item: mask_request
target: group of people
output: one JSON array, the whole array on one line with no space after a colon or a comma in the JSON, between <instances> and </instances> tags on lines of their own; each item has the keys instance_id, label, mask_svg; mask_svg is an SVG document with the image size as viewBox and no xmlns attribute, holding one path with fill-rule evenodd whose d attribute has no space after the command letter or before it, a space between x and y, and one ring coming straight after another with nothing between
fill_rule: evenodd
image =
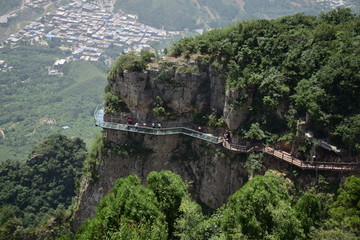
<instances>
[{"instance_id":1,"label":"group of people","mask_svg":"<svg viewBox=\"0 0 360 240\"><path fill-rule=\"evenodd\" d=\"M156 123L152 122L149 127L146 123L145 121L141 126L140 124L136 122L134 125L134 126L139 127L147 127L158 128L162 128L162 127L161 123L154 124ZM231 138L230 131L229 133L228 131L223 134L223 138L224 138L226 142L231 142ZM133 125L134 120L133 119L133 118L129 116L127 120L128 125ZM203 129L200 127L199 126L196 130L200 132L202 132Z\"/></svg>"},{"instance_id":2,"label":"group of people","mask_svg":"<svg viewBox=\"0 0 360 240\"><path fill-rule=\"evenodd\" d=\"M139 127L147 127L158 128L162 128L162 127L161 123L154 124L156 123L152 122L149 127L145 121L144 123L140 125L140 124L136 122L134 125L134 126ZM133 118L129 116L127 120L128 125L133 125L134 120L133 119Z\"/></svg>"}]
</instances>

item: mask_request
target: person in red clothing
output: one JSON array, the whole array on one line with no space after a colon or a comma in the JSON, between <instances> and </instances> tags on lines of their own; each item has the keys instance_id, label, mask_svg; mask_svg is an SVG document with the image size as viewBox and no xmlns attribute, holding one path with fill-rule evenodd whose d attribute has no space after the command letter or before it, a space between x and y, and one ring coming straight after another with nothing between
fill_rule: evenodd
<instances>
[{"instance_id":1,"label":"person in red clothing","mask_svg":"<svg viewBox=\"0 0 360 240\"><path fill-rule=\"evenodd\" d=\"M128 120L128 124L131 125L132 125L133 121L133 120L129 115L127 122Z\"/></svg>"},{"instance_id":2,"label":"person in red clothing","mask_svg":"<svg viewBox=\"0 0 360 240\"><path fill-rule=\"evenodd\" d=\"M223 138L227 141L230 141L230 133L229 132L225 132L223 136L225 137Z\"/></svg>"}]
</instances>

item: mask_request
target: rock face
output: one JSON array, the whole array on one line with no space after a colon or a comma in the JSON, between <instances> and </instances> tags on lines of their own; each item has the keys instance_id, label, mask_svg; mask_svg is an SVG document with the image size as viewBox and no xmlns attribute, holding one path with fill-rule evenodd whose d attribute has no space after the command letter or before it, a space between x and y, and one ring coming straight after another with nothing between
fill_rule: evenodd
<instances>
[{"instance_id":1,"label":"rock face","mask_svg":"<svg viewBox=\"0 0 360 240\"><path fill-rule=\"evenodd\" d=\"M226 91L225 102L225 106L224 113L225 121L230 131L231 130L235 130L239 128L246 118L248 114L249 110L249 108L251 105L253 101L252 94L252 89L236 90L229 89Z\"/></svg>"},{"instance_id":2,"label":"rock face","mask_svg":"<svg viewBox=\"0 0 360 240\"><path fill-rule=\"evenodd\" d=\"M244 167L246 155L229 151L219 145L181 135L157 136L137 134L104 129L104 137L107 145L114 146L107 156L102 156L101 161L102 163L98 170L99 179L94 183L84 181L80 196L79 208L75 215L74 228L78 227L85 219L94 215L97 203L105 194L109 193L116 179L135 173L145 182L147 174L152 171L170 170L181 175L184 180L189 184L191 193L194 199L211 208L217 208L226 202L229 196L242 186L247 177ZM230 109L230 104L240 98L243 92L228 92L225 96L225 78L211 66L200 66L196 60L180 60L168 59L163 62L149 66L147 70L142 72L126 72L116 75L114 80L109 80L110 92L115 95L126 105L123 116L131 115L139 123L161 121L166 127L173 126L179 126L194 127L194 119L196 114L216 112L220 114L225 114L229 129L236 129L243 122L239 119L245 119L248 107L251 103L251 96L242 104L235 105ZM128 144L135 144L134 151L127 154L116 152L117 146ZM163 114L155 114L160 108L164 110ZM220 129L218 134L225 129ZM207 132L212 130L206 128Z\"/></svg>"},{"instance_id":3,"label":"rock face","mask_svg":"<svg viewBox=\"0 0 360 240\"><path fill-rule=\"evenodd\" d=\"M194 114L212 109L222 113L224 107L225 91L225 78L210 67L204 71L200 71L196 61L186 62L183 59L176 62L166 62L166 66L153 65L143 72L129 72L125 71L123 75L117 74L114 81L109 81L110 88L112 93L120 98L123 103L125 103L131 115L140 122L148 122L158 120L166 120L167 126L192 125ZM167 113L156 115L156 108L163 107Z\"/></svg>"},{"instance_id":4,"label":"rock face","mask_svg":"<svg viewBox=\"0 0 360 240\"><path fill-rule=\"evenodd\" d=\"M125 177L131 174L137 174L145 183L147 174L152 171L170 170L182 176L183 180L189 184L189 189L194 199L213 209L220 207L232 193L241 187L246 179L246 173L243 166L245 161L244 155L224 150L222 146L205 142L189 137L181 135L157 136L129 133L109 130L105 130L105 136L108 144L113 146L127 143L131 140L133 144L139 146L136 151L128 155L120 154L115 151L109 153L109 156L102 156L102 164L99 169L99 179L94 183L90 185L87 181L83 186L79 207L74 220L74 227L76 228L87 218L91 217L95 214L96 206L99 201L105 194L109 193L117 178Z\"/></svg>"}]
</instances>

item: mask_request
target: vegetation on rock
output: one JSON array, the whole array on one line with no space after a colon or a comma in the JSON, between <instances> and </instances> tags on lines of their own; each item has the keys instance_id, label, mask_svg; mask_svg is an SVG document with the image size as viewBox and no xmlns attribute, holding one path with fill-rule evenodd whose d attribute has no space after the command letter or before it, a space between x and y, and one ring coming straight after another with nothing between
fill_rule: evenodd
<instances>
[{"instance_id":1,"label":"vegetation on rock","mask_svg":"<svg viewBox=\"0 0 360 240\"><path fill-rule=\"evenodd\" d=\"M357 151L360 143L359 128L360 100L358 96L360 89L360 77L359 73L360 63L359 52L360 16L352 13L349 9L337 9L330 12L321 14L317 17L300 14L285 17L275 20L254 20L237 24L229 28L217 29L193 38L185 38L176 43L169 53L176 57L191 54L199 54L208 56L211 65L216 65L227 79L227 89L248 90L242 98L234 101L240 103L231 105L236 109L247 98L253 98L247 118L238 133L243 137L259 139L270 139L283 138L290 135L294 138L296 122L305 120L308 115L307 127L315 132L315 136L319 138L328 137L331 142L341 147Z\"/></svg>"},{"instance_id":2,"label":"vegetation on rock","mask_svg":"<svg viewBox=\"0 0 360 240\"><path fill-rule=\"evenodd\" d=\"M185 184L179 176L169 171L150 172L147 179L148 186L142 186L138 177L133 175L117 180L112 192L102 199L99 204L96 216L83 224L77 232L75 239L101 239L105 236L110 239L240 239L317 239L310 236L317 236L319 231L327 232L325 234L337 237L341 235L354 236L358 233L358 221L355 216L360 207L353 205L359 198L355 185L359 179L353 176L348 178L344 189L339 189L340 193L329 212L333 216L338 218L335 222L322 213L326 210L324 205L320 203L320 199L316 194L305 193L296 201L292 184L278 173L268 172L263 176L257 175L231 196L227 204L209 216L204 216L199 205L190 200ZM326 224L328 226L338 226L338 233L319 229ZM350 225L337 225L337 223L349 223L348 219L350 211L352 221Z\"/></svg>"},{"instance_id":3,"label":"vegetation on rock","mask_svg":"<svg viewBox=\"0 0 360 240\"><path fill-rule=\"evenodd\" d=\"M130 72L141 72L146 69L147 64L151 62L154 58L155 57L154 53L152 53L146 50L141 50L141 52L139 53L131 52L127 54L122 55L116 62L115 64L110 71L108 78L110 80L114 81L115 79L115 74L118 74L123 75L124 71L126 70Z\"/></svg>"}]
</instances>

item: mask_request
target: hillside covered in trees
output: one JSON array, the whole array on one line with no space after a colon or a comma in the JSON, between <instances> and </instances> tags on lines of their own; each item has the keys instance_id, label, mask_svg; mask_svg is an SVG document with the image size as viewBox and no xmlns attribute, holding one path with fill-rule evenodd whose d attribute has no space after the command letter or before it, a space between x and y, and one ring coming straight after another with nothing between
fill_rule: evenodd
<instances>
[{"instance_id":1,"label":"hillside covered in trees","mask_svg":"<svg viewBox=\"0 0 360 240\"><path fill-rule=\"evenodd\" d=\"M97 208L97 212L95 217L85 222L78 230L74 239L177 239L299 239L355 239L359 234L360 223L359 218L360 210L357 204L360 199L360 179L355 177L349 177L345 183L344 187L340 189L335 201L331 201L331 195L321 192L314 188L305 193L295 192L292 182L275 172L270 171L263 176L256 176L230 197L229 202L209 216L202 215L201 207L190 199L186 185L179 176L169 171L161 171L148 174L146 187L140 184L140 180L136 175L131 175L123 179L118 179L111 193L102 199Z\"/></svg>"},{"instance_id":2,"label":"hillside covered in trees","mask_svg":"<svg viewBox=\"0 0 360 240\"><path fill-rule=\"evenodd\" d=\"M117 0L114 4L115 11L120 9L130 13L138 15L140 21L159 28L163 27L170 30L176 30L204 28L207 29L215 27L223 27L228 25L237 20L264 19L273 19L301 12L310 15L315 15L321 12L330 10L333 8L328 1L323 1L283 0L277 0L273 1L267 0L145 0ZM357 10L358 3L352 0L344 1L345 6L350 6Z\"/></svg>"},{"instance_id":3,"label":"hillside covered in trees","mask_svg":"<svg viewBox=\"0 0 360 240\"><path fill-rule=\"evenodd\" d=\"M34 148L27 161L23 162L16 161L5 161L0 163L0 239L36 239L42 231L46 233L46 229L50 226L57 225L66 218L65 210L72 204L72 199L76 194L76 190L79 184L79 179L82 173L82 168L86 155L85 143L79 138L71 139L65 136L57 134L48 137L41 143ZM56 216L52 219L49 217Z\"/></svg>"},{"instance_id":4,"label":"hillside covered in trees","mask_svg":"<svg viewBox=\"0 0 360 240\"><path fill-rule=\"evenodd\" d=\"M105 83L105 67L100 64L79 61L67 63L60 71L64 73L63 77L49 75L48 70L56 59L66 58L67 53L55 47L46 47L30 46L25 44L14 48L6 46L1 49L0 56L13 70L0 73L0 162L10 159L15 160L24 160L35 144L47 136L60 132L65 135L70 136L80 137L90 146L98 129L93 128L92 116L96 105L101 104L101 93ZM62 126L69 126L69 129L63 130Z\"/></svg>"},{"instance_id":5,"label":"hillside covered in trees","mask_svg":"<svg viewBox=\"0 0 360 240\"><path fill-rule=\"evenodd\" d=\"M316 138L325 138L332 143L340 147L345 148L354 153L360 151L360 99L358 94L360 90L360 60L359 56L360 34L360 17L347 9L338 9L315 17L298 14L274 20L255 20L238 24L228 28L215 30L193 38L185 38L176 43L169 54L176 57L181 56L188 58L197 53L199 61L209 64L219 70L226 78L226 85L227 89L244 92L241 96L232 103L233 110L250 102L249 113L241 127L233 132L244 138L271 141L285 140L292 142L295 136L298 121L305 121L307 129L313 131Z\"/></svg>"}]
</instances>

